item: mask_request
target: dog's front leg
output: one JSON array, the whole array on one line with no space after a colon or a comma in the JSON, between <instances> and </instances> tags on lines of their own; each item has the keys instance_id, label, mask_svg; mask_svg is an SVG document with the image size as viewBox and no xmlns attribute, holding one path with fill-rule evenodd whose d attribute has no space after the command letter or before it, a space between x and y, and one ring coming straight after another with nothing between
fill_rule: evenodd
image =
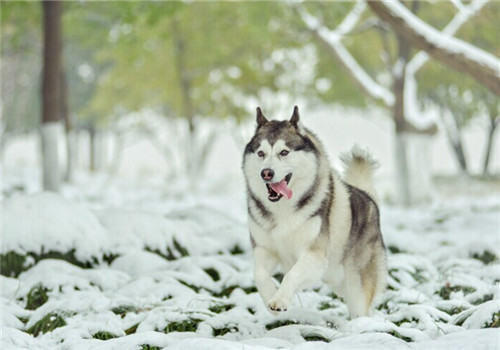
<instances>
[{"instance_id":1,"label":"dog's front leg","mask_svg":"<svg viewBox=\"0 0 500 350\"><path fill-rule=\"evenodd\" d=\"M254 248L254 271L256 286L265 304L275 293L277 289L276 285L272 277L272 275L276 268L279 262L276 256L266 249L258 246Z\"/></svg>"},{"instance_id":2,"label":"dog's front leg","mask_svg":"<svg viewBox=\"0 0 500 350\"><path fill-rule=\"evenodd\" d=\"M296 291L300 288L306 285L320 280L323 275L328 263L324 249L318 248L316 249L310 249L303 253L302 255L293 266L288 273L286 273L278 290L268 302L268 307L273 311L286 311Z\"/></svg>"}]
</instances>

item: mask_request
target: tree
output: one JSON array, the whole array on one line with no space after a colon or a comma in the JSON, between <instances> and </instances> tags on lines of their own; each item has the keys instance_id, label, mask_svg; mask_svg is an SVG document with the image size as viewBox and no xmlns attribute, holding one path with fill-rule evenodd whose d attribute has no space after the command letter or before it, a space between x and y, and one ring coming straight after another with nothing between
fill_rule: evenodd
<instances>
[{"instance_id":1,"label":"tree","mask_svg":"<svg viewBox=\"0 0 500 350\"><path fill-rule=\"evenodd\" d=\"M392 26L397 33L415 47L424 50L434 58L460 72L466 73L483 85L487 87L493 93L500 96L500 61L493 55L470 44L458 39L442 33L425 23L409 11L400 3L392 1L382 0L380 1L369 1L368 3L371 8L379 17Z\"/></svg>"},{"instance_id":2,"label":"tree","mask_svg":"<svg viewBox=\"0 0 500 350\"><path fill-rule=\"evenodd\" d=\"M439 116L460 170L464 173L470 173L468 154L466 146L462 141L462 129L469 125L474 119L486 117L486 144L484 150L483 165L489 162L493 140L493 135L496 129L494 121L499 112L493 112L498 106L500 99L472 78L459 73L435 60L431 60L427 65L418 72L418 88L413 74L413 94L418 94L423 109L439 108ZM453 3L460 10L455 17L441 32L447 35L454 34L462 40L474 44L483 50L495 53L500 53L498 45L498 24L494 20L500 13L500 7L497 3L477 0L466 5L458 1ZM426 52L421 52L413 58L409 66L411 71L416 67L421 66L424 61L428 61L429 56ZM476 20L467 22L465 16L472 13ZM440 23L430 23L437 27Z\"/></svg>"},{"instance_id":3,"label":"tree","mask_svg":"<svg viewBox=\"0 0 500 350\"><path fill-rule=\"evenodd\" d=\"M214 131L205 134L198 126L201 118L232 119L241 120L248 115L248 101L258 96L263 86L273 90L278 90L276 78L285 71L284 64L276 64L272 70L263 68L264 62L270 58L279 39L282 47L290 47L296 40L282 34L286 26L275 25L274 29L269 30L271 20L283 21L279 16L280 10L286 7L271 3L191 3L150 3L138 4L146 15L134 18L125 18L115 24L111 31L113 35L109 44L98 53L99 60L110 67L100 79L98 89L89 108L89 113L107 116L111 119L143 109L150 109L173 120L182 120L185 127L176 134L177 144L182 142L182 148L174 153L184 153L184 168L180 171L191 176L199 176L215 137Z\"/></svg>"},{"instance_id":4,"label":"tree","mask_svg":"<svg viewBox=\"0 0 500 350\"><path fill-rule=\"evenodd\" d=\"M357 2L335 30L331 30L319 18L323 14L312 15L302 6L297 8L302 20L315 37L344 68L365 94L392 111L392 118L395 123L396 143L395 150L397 170L399 182L398 191L402 198L402 202L408 204L415 199L409 184L422 177L423 173L415 176L409 169L409 161L406 148L409 135L434 133L436 129L432 125L432 121L421 120L417 102L415 74L427 62L427 56L422 52L412 57L410 47L404 38L396 34L392 39L384 23L368 17L356 28L366 6L364 2ZM363 43L376 41L377 37L367 40L368 30L374 29L379 33L380 47L385 68L384 76L390 76L389 83L382 84L371 77L368 71L377 72L380 76L384 67L370 66L364 51L358 52L357 59L350 52L356 51L352 44L349 51L342 40L352 43L354 35L362 31ZM483 0L474 2L460 10L449 23L445 30L448 34L452 34L485 4ZM412 12L417 12L420 2L411 2ZM429 179L424 183L430 183L430 170L423 176ZM424 190L418 187L419 194ZM374 58L378 55L367 55ZM357 61L363 61L363 65Z\"/></svg>"},{"instance_id":5,"label":"tree","mask_svg":"<svg viewBox=\"0 0 500 350\"><path fill-rule=\"evenodd\" d=\"M43 186L45 190L54 191L58 190L60 181L57 139L60 125L61 91L61 1L42 1L43 13L43 68L42 91L42 114L41 135L43 174Z\"/></svg>"}]
</instances>

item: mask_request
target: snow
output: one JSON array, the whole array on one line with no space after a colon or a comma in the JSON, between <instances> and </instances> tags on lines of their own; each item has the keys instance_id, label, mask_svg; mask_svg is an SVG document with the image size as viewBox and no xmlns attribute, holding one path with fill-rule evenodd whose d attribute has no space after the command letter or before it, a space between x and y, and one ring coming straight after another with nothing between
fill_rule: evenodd
<instances>
[{"instance_id":1,"label":"snow","mask_svg":"<svg viewBox=\"0 0 500 350\"><path fill-rule=\"evenodd\" d=\"M147 344L161 348L188 349L239 349L317 349L334 347L340 349L435 349L498 348L498 330L482 328L498 321L500 309L500 272L498 260L486 264L472 257L488 250L498 256L500 196L494 194L436 199L433 203L408 209L382 205L382 229L388 250L389 286L372 316L348 320L346 305L322 284L297 294L292 309L278 316L270 315L253 287L252 264L246 221L244 191L241 182L233 182L208 179L195 196L179 191L164 191L162 182L148 181L132 182L110 181L99 197L95 191L102 179L98 176L90 176L82 183L64 188L64 196L46 193L7 195L2 202L3 223L1 252L15 251L21 254L54 251L63 253L75 248L75 259L90 262L92 268L84 268L59 259L32 260L17 277L0 276L1 333L0 346L4 349L131 349ZM51 313L64 317L65 325L34 337L25 331ZM46 287L48 300L34 310L27 309L27 295L38 286ZM99 332L107 332L116 337L105 341L92 338ZM179 324L198 323L185 331L178 331ZM107 254L117 255L110 264L103 257Z\"/></svg>"},{"instance_id":2,"label":"snow","mask_svg":"<svg viewBox=\"0 0 500 350\"><path fill-rule=\"evenodd\" d=\"M67 200L53 193L46 192L28 196L17 196L8 201L2 201L1 206L3 217L1 253L12 251L22 254L29 252L43 254L42 246L47 251L54 250L62 252L67 252L78 247L75 253L77 257L83 261L87 261L94 257L102 256L109 244L106 240L106 235L102 226L94 215L86 208L77 204L72 204Z\"/></svg>"}]
</instances>

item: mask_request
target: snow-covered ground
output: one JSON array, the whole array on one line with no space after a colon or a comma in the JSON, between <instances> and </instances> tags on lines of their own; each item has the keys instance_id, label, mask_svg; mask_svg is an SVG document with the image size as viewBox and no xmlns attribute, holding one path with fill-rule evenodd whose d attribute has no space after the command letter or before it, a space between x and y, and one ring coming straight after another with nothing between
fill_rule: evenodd
<instances>
[{"instance_id":1,"label":"snow-covered ground","mask_svg":"<svg viewBox=\"0 0 500 350\"><path fill-rule=\"evenodd\" d=\"M346 305L322 285L298 294L291 309L277 317L269 315L255 289L252 274L252 258L247 233L244 192L238 180L205 181L195 192L188 184L145 180L139 183L97 176L80 176L74 185L64 187L61 194L12 192L15 181L5 180L2 213L0 298L1 315L0 348L5 349L215 349L266 349L273 348L318 349L334 346L339 349L407 349L499 349L500 343L498 328L500 321L500 266L498 261L500 242L500 192L448 196L431 204L410 209L382 206L382 229L388 250L389 286L373 316L348 320Z\"/></svg>"}]
</instances>

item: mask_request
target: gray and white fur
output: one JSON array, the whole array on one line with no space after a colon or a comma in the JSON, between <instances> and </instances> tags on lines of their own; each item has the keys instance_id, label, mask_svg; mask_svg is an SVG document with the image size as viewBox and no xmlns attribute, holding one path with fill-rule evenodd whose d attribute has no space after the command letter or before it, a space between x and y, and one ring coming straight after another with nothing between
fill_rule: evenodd
<instances>
[{"instance_id":1,"label":"gray and white fur","mask_svg":"<svg viewBox=\"0 0 500 350\"><path fill-rule=\"evenodd\" d=\"M341 158L346 166L343 178L331 168L322 144L312 132L302 126L297 106L295 106L291 119L286 121L268 120L257 107L257 127L254 135L246 146L243 157L243 170L246 182L250 237L253 249L255 282L263 301L272 313L287 311L296 292L321 280L328 284L347 304L352 318L368 315L377 298L386 287L386 264L385 249L380 229L379 213L372 178L376 163L367 153L356 147ZM290 199L275 191L273 186L280 182L293 192ZM279 287L272 277L278 268L285 274Z\"/></svg>"}]
</instances>

